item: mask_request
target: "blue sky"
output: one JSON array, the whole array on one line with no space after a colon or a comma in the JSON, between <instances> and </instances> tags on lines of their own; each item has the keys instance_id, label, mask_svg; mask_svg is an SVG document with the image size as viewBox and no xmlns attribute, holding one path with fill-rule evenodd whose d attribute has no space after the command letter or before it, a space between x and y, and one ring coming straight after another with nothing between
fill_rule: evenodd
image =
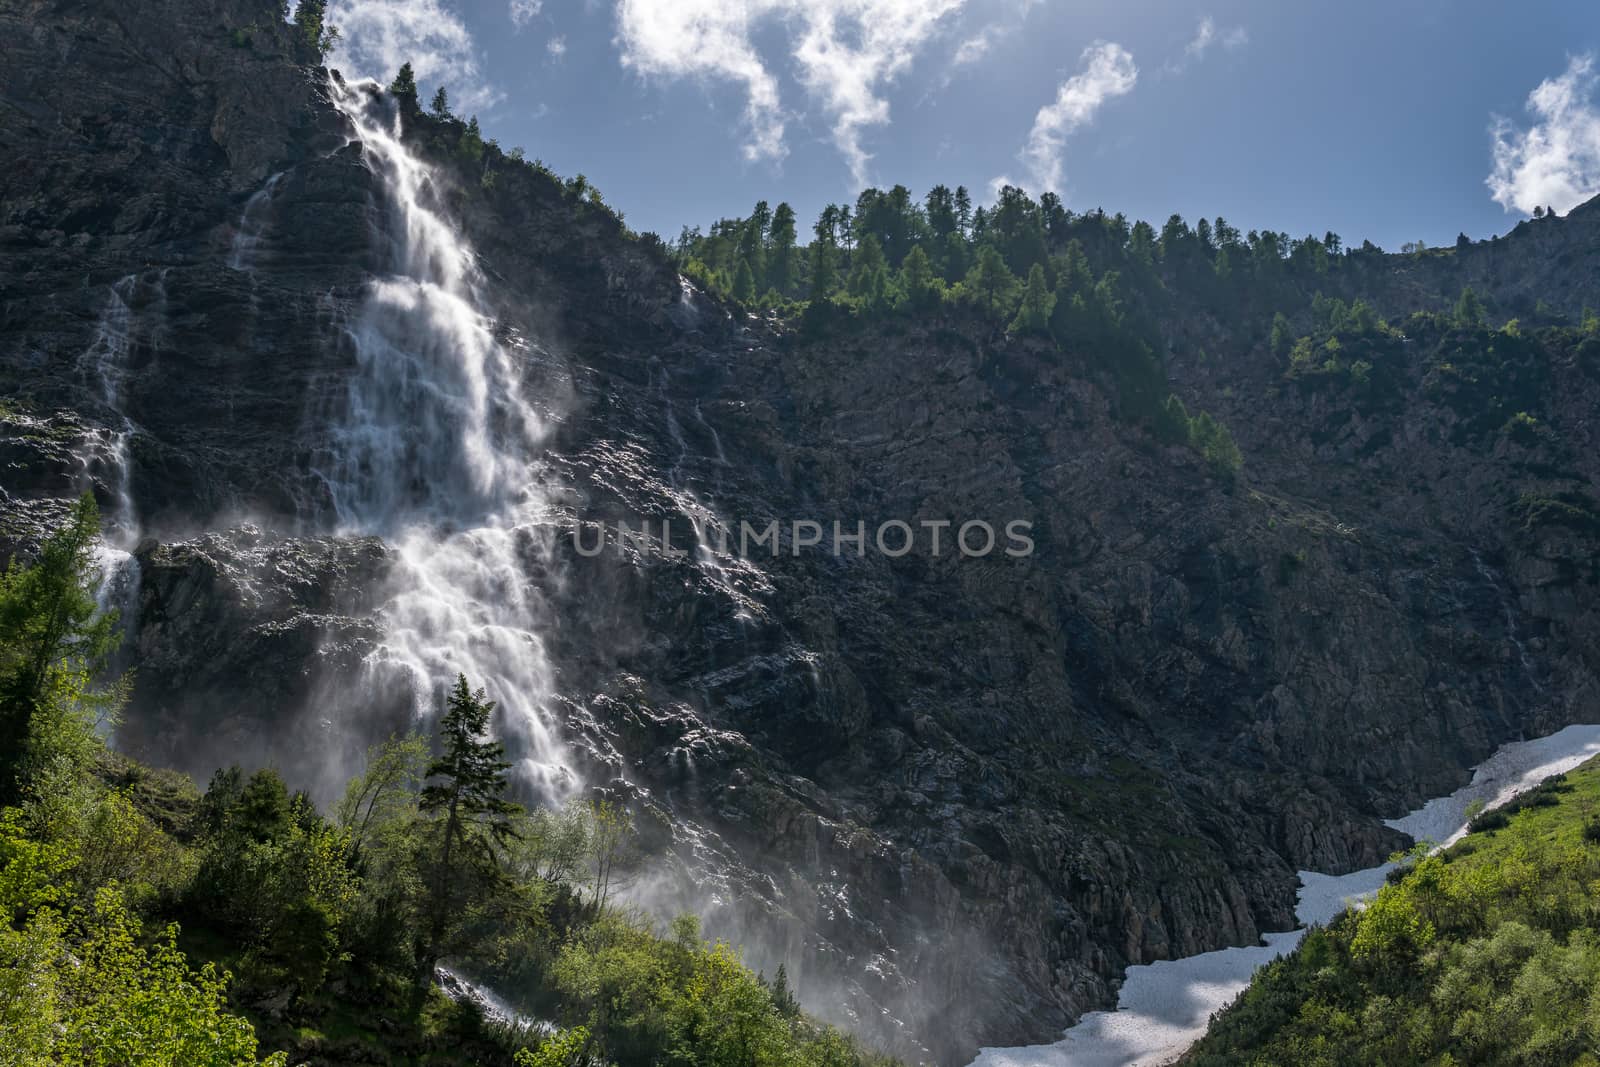
<instances>
[{"instance_id":1,"label":"blue sky","mask_svg":"<svg viewBox=\"0 0 1600 1067\"><path fill-rule=\"evenodd\" d=\"M1506 231L1538 201L1565 210L1600 190L1600 9L1593 0L1351 0L1338 4L1285 3L1278 0L658 0L332 0L333 17L347 37L334 65L385 78L406 58L415 63L425 96L439 83L505 147L520 145L562 174L585 173L635 228L674 237L680 227L747 213L755 200L789 201L807 224L825 202L851 200L862 184L907 184L919 197L932 183L965 184L984 202L995 179L1008 178L1036 192L1053 186L1075 210L1100 206L1159 223L1170 214L1226 216L1234 225L1369 239L1390 249L1418 238L1434 244Z\"/></svg>"}]
</instances>

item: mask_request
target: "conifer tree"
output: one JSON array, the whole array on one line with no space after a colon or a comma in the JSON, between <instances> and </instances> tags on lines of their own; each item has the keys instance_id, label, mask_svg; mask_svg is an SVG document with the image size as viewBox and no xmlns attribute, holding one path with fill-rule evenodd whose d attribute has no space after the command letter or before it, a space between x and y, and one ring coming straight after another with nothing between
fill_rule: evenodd
<instances>
[{"instance_id":1,"label":"conifer tree","mask_svg":"<svg viewBox=\"0 0 1600 1067\"><path fill-rule=\"evenodd\" d=\"M998 250L991 245L985 245L980 251L977 262L968 276L966 282L968 288L978 294L984 307L993 312L1004 310L1016 285L1016 279L1005 263Z\"/></svg>"},{"instance_id":2,"label":"conifer tree","mask_svg":"<svg viewBox=\"0 0 1600 1067\"><path fill-rule=\"evenodd\" d=\"M495 850L515 835L512 820L522 809L505 798L510 764L504 757L504 745L489 738L490 723L495 707L482 689L473 692L462 674L447 699L447 710L438 730L444 752L429 765L418 803L419 811L434 822L436 842L431 849L423 902L424 940L418 951L418 985L425 988L472 892L494 887L501 879Z\"/></svg>"},{"instance_id":3,"label":"conifer tree","mask_svg":"<svg viewBox=\"0 0 1600 1067\"><path fill-rule=\"evenodd\" d=\"M407 62L402 65L390 87L389 91L410 105L415 106L418 94L418 90L411 62Z\"/></svg>"},{"instance_id":4,"label":"conifer tree","mask_svg":"<svg viewBox=\"0 0 1600 1067\"><path fill-rule=\"evenodd\" d=\"M294 23L304 40L315 52L319 59L327 55L339 39L338 29L326 23L326 0L300 0L294 13Z\"/></svg>"},{"instance_id":5,"label":"conifer tree","mask_svg":"<svg viewBox=\"0 0 1600 1067\"><path fill-rule=\"evenodd\" d=\"M1056 297L1048 289L1042 265L1034 264L1030 270L1017 313L1011 324L1011 331L1023 334L1047 334Z\"/></svg>"},{"instance_id":6,"label":"conifer tree","mask_svg":"<svg viewBox=\"0 0 1600 1067\"><path fill-rule=\"evenodd\" d=\"M836 247L819 239L811 247L811 276L809 286L809 298L814 301L827 299L837 286Z\"/></svg>"},{"instance_id":7,"label":"conifer tree","mask_svg":"<svg viewBox=\"0 0 1600 1067\"><path fill-rule=\"evenodd\" d=\"M930 260L921 246L915 246L903 262L900 274L900 288L908 305L916 310L925 310L938 306L941 294L940 281L933 272Z\"/></svg>"},{"instance_id":8,"label":"conifer tree","mask_svg":"<svg viewBox=\"0 0 1600 1067\"><path fill-rule=\"evenodd\" d=\"M1287 319L1282 312L1278 312L1274 316L1270 334L1269 343L1272 352L1281 357L1287 353L1294 340L1290 326Z\"/></svg>"},{"instance_id":9,"label":"conifer tree","mask_svg":"<svg viewBox=\"0 0 1600 1067\"><path fill-rule=\"evenodd\" d=\"M887 289L886 261L882 247L875 236L868 235L862 239L857 249L848 285L849 292L871 304L879 303L884 297Z\"/></svg>"},{"instance_id":10,"label":"conifer tree","mask_svg":"<svg viewBox=\"0 0 1600 1067\"><path fill-rule=\"evenodd\" d=\"M751 304L754 300L756 291L754 273L749 260L741 257L733 283L732 292L733 298L743 304Z\"/></svg>"},{"instance_id":11,"label":"conifer tree","mask_svg":"<svg viewBox=\"0 0 1600 1067\"><path fill-rule=\"evenodd\" d=\"M766 279L768 287L784 297L789 297L795 282L796 234L796 221L793 209L786 202L779 204L773 215L770 231L771 250L768 258Z\"/></svg>"},{"instance_id":12,"label":"conifer tree","mask_svg":"<svg viewBox=\"0 0 1600 1067\"><path fill-rule=\"evenodd\" d=\"M441 118L450 118L449 101L446 86L440 85L432 99L430 109L434 116Z\"/></svg>"}]
</instances>

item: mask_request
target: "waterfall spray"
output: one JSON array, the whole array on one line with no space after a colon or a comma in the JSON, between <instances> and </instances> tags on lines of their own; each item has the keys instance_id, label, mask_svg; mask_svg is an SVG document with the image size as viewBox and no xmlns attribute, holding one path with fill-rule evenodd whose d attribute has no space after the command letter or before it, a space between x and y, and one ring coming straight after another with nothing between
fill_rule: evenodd
<instances>
[{"instance_id":1,"label":"waterfall spray","mask_svg":"<svg viewBox=\"0 0 1600 1067\"><path fill-rule=\"evenodd\" d=\"M500 731L525 783L551 802L561 799L578 784L550 724L554 679L539 633L550 621L544 598L529 572L544 564L554 526L537 459L544 426L524 395L523 369L516 352L496 339L473 254L441 210L435 175L403 144L397 109L373 82L353 85L333 80L333 101L350 123L382 191L373 216L386 261L346 328L357 362L347 388L345 419L332 431L330 452L322 468L341 535L380 535L395 552L395 591L381 610L386 637L367 667L385 679L400 671L410 688L419 720L433 715L445 688L459 671L501 705Z\"/></svg>"}]
</instances>

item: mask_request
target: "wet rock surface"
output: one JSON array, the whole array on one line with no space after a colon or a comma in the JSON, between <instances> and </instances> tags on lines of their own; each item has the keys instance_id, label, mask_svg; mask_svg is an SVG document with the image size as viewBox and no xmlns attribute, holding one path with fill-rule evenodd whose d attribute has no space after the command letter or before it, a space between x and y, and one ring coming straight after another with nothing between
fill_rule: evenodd
<instances>
[{"instance_id":1,"label":"wet rock surface","mask_svg":"<svg viewBox=\"0 0 1600 1067\"><path fill-rule=\"evenodd\" d=\"M554 609L544 643L558 676L560 729L590 784L632 801L653 860L632 891L648 908L695 908L768 971L783 961L807 1006L907 1055L956 1064L981 1045L1051 1039L1081 1012L1110 1004L1123 967L1253 940L1292 925L1295 871L1365 868L1404 842L1377 820L1451 788L1496 744L1594 715L1597 627L1590 532L1528 519L1527 494L1596 491L1595 377L1576 363L1541 368L1533 387L1549 435L1529 445L1471 432L1413 352L1395 404L1373 412L1340 395L1291 389L1262 343L1195 320L1166 324L1174 389L1232 426L1246 459L1237 484L1120 421L1084 364L958 315L810 335L744 315L683 287L660 255L531 170L484 190L440 166L463 237L474 249L550 435L540 478L554 504L526 564ZM376 180L312 69L260 1L166 2L136 18L109 4L0 4L0 148L22 163L0 177L0 536L25 552L77 491L119 507L110 443L125 433L139 581L125 612L136 685L120 744L201 777L233 759L276 763L292 781L328 793L368 743L404 722L402 695L368 688L363 666L381 640L392 550L376 539L341 537L321 468L355 359L345 332L374 265ZM1444 306L1465 280L1511 305L1534 297L1576 307L1595 282L1597 209L1530 225L1448 269L1397 256L1363 285L1384 309ZM1032 556L883 555L869 541L883 520L1031 521ZM867 552L717 553L715 531L779 519L867 524ZM655 522L659 534L584 556L570 535L574 520ZM689 523L712 515L708 548Z\"/></svg>"}]
</instances>

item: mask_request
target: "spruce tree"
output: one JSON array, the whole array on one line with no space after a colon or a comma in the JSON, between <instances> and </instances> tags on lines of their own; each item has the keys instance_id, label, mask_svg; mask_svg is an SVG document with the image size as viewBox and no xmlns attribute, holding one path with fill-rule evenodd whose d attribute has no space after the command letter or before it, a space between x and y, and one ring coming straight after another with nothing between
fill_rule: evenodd
<instances>
[{"instance_id":1,"label":"spruce tree","mask_svg":"<svg viewBox=\"0 0 1600 1067\"><path fill-rule=\"evenodd\" d=\"M781 296L789 297L795 283L796 223L794 210L786 202L779 204L773 216L769 233L771 249L767 265L767 285Z\"/></svg>"},{"instance_id":2,"label":"spruce tree","mask_svg":"<svg viewBox=\"0 0 1600 1067\"><path fill-rule=\"evenodd\" d=\"M495 707L482 689L473 692L462 674L447 699L447 710L438 730L443 753L429 765L418 803L419 812L433 821L436 840L430 850L423 900L423 939L417 957L419 987L426 987L465 906L476 892L490 891L502 881L495 850L515 835L511 819L522 809L505 798L510 764L504 757L504 745L489 738L490 723Z\"/></svg>"},{"instance_id":3,"label":"spruce tree","mask_svg":"<svg viewBox=\"0 0 1600 1067\"><path fill-rule=\"evenodd\" d=\"M1047 333L1056 297L1048 289L1042 265L1034 264L1030 270L1017 313L1010 326L1012 331L1022 334L1042 334Z\"/></svg>"},{"instance_id":4,"label":"spruce tree","mask_svg":"<svg viewBox=\"0 0 1600 1067\"><path fill-rule=\"evenodd\" d=\"M875 236L867 235L860 241L848 285L850 294L860 298L870 305L875 305L884 299L887 288L886 270L887 266L882 247Z\"/></svg>"},{"instance_id":5,"label":"spruce tree","mask_svg":"<svg viewBox=\"0 0 1600 1067\"><path fill-rule=\"evenodd\" d=\"M966 286L980 296L983 306L992 312L1003 312L1009 304L1011 295L1016 285L1016 279L1004 262L998 250L993 245L985 245L980 251L977 262L967 277Z\"/></svg>"},{"instance_id":6,"label":"spruce tree","mask_svg":"<svg viewBox=\"0 0 1600 1067\"><path fill-rule=\"evenodd\" d=\"M418 90L411 62L407 62L402 65L390 87L389 91L411 106L415 106L418 94Z\"/></svg>"},{"instance_id":7,"label":"spruce tree","mask_svg":"<svg viewBox=\"0 0 1600 1067\"><path fill-rule=\"evenodd\" d=\"M900 288L908 305L917 310L928 310L938 305L941 296L939 281L932 269L931 261L920 245L913 248L904 261L900 274Z\"/></svg>"},{"instance_id":8,"label":"spruce tree","mask_svg":"<svg viewBox=\"0 0 1600 1067\"><path fill-rule=\"evenodd\" d=\"M432 99L430 109L433 115L439 118L450 118L449 101L446 86L440 85Z\"/></svg>"},{"instance_id":9,"label":"spruce tree","mask_svg":"<svg viewBox=\"0 0 1600 1067\"><path fill-rule=\"evenodd\" d=\"M816 301L824 300L831 296L837 285L837 273L836 262L837 250L834 245L819 240L811 245L811 274L809 286L809 299Z\"/></svg>"}]
</instances>

